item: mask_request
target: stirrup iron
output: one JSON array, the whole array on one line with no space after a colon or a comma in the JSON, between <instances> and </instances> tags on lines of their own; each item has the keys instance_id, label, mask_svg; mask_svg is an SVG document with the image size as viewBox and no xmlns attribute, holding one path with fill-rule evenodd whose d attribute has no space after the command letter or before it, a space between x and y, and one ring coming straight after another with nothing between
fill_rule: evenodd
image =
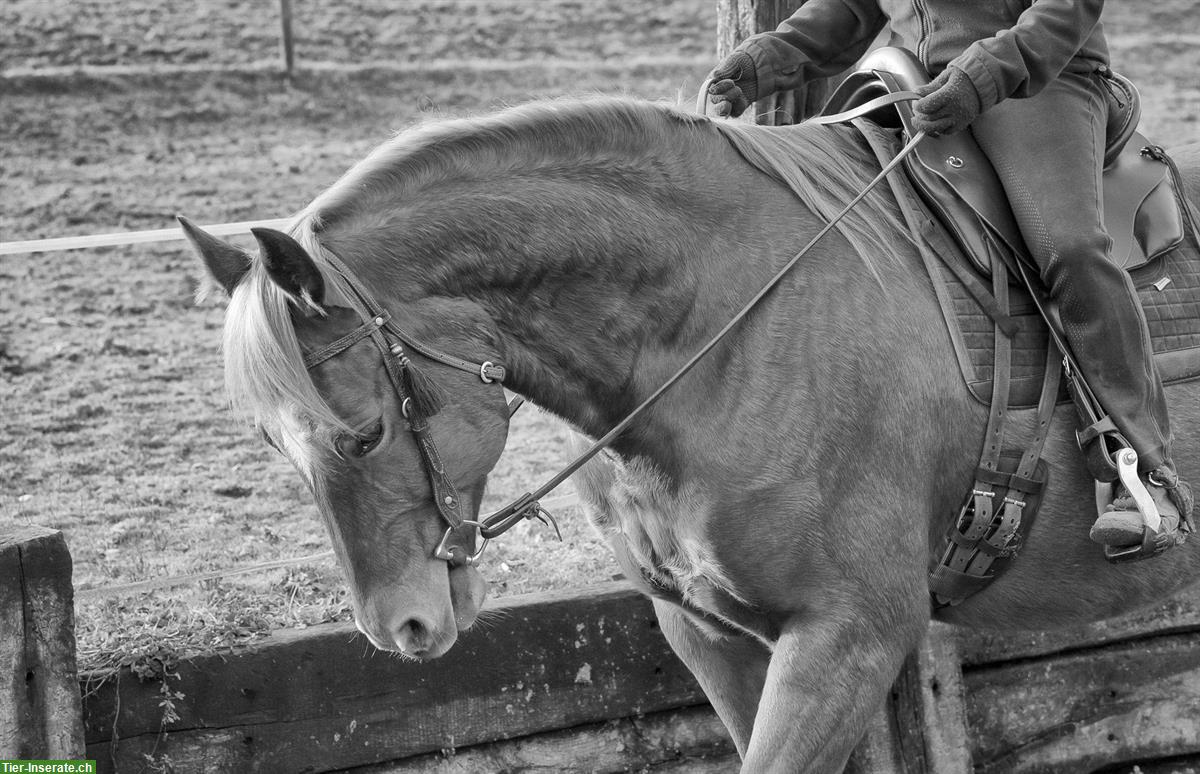
<instances>
[{"instance_id":1,"label":"stirrup iron","mask_svg":"<svg viewBox=\"0 0 1200 774\"><path fill-rule=\"evenodd\" d=\"M1161 533L1161 517L1154 499L1138 475L1138 455L1132 448L1126 447L1117 451L1114 457L1120 482L1128 492L1143 520L1143 537L1141 543L1127 546L1104 546L1105 559L1112 563L1124 563L1149 558L1158 555L1175 543ZM1113 501L1114 485L1097 482L1097 507L1100 514Z\"/></svg>"}]
</instances>

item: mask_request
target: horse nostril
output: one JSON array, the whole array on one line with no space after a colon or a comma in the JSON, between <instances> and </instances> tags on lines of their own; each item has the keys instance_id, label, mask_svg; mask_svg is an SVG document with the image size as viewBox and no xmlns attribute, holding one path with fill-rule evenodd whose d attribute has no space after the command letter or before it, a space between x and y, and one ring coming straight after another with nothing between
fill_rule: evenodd
<instances>
[{"instance_id":1,"label":"horse nostril","mask_svg":"<svg viewBox=\"0 0 1200 774\"><path fill-rule=\"evenodd\" d=\"M421 620L413 618L406 621L398 627L395 636L395 641L400 650L407 655L418 657L422 657L430 651L433 641L431 628Z\"/></svg>"}]
</instances>

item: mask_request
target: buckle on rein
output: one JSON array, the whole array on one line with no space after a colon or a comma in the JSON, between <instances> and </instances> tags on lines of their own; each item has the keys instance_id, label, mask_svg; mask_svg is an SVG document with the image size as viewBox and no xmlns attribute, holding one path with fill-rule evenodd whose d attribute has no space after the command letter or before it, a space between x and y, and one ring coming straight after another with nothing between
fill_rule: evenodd
<instances>
[{"instance_id":1,"label":"buckle on rein","mask_svg":"<svg viewBox=\"0 0 1200 774\"><path fill-rule=\"evenodd\" d=\"M530 493L526 493L515 501L482 521L462 519L459 525L448 527L434 553L434 557L446 561L453 567L475 565L490 541L507 531L521 521L535 518L544 524L553 528L559 541L563 539L558 523L551 512L547 510ZM474 552L467 551L465 544L452 542L452 538L461 527L470 527L475 529L480 543Z\"/></svg>"}]
</instances>

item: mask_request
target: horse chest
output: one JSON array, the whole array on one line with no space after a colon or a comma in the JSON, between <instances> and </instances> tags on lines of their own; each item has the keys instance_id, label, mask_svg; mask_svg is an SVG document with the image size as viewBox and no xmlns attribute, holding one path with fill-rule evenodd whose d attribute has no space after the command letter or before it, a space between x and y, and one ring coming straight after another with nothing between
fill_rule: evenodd
<instances>
[{"instance_id":1,"label":"horse chest","mask_svg":"<svg viewBox=\"0 0 1200 774\"><path fill-rule=\"evenodd\" d=\"M626 572L633 570L657 586L677 592L685 599L696 603L715 588L735 598L740 598L731 579L717 558L708 528L713 510L710 499L695 487L671 488L659 473L639 461L624 463L609 454L577 481L592 522L612 544Z\"/></svg>"}]
</instances>

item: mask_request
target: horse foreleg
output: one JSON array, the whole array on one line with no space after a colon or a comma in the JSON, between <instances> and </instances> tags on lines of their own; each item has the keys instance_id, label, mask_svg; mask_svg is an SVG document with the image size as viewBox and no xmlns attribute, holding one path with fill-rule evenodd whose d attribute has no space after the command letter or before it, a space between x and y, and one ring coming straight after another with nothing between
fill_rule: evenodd
<instances>
[{"instance_id":1,"label":"horse foreleg","mask_svg":"<svg viewBox=\"0 0 1200 774\"><path fill-rule=\"evenodd\" d=\"M881 631L876 618L859 609L857 617L808 617L790 622L775 645L749 748L744 758L744 772L799 772L825 774L842 771L874 713L878 711L908 652L916 645L925 624L918 615L901 624L902 631Z\"/></svg>"},{"instance_id":2,"label":"horse foreleg","mask_svg":"<svg viewBox=\"0 0 1200 774\"><path fill-rule=\"evenodd\" d=\"M719 632L699 626L689 614L673 603L655 599L653 603L663 633L675 652L695 676L733 739L739 754L745 759L755 721L755 716L768 670L770 654L765 646L752 638L733 631Z\"/></svg>"}]
</instances>

